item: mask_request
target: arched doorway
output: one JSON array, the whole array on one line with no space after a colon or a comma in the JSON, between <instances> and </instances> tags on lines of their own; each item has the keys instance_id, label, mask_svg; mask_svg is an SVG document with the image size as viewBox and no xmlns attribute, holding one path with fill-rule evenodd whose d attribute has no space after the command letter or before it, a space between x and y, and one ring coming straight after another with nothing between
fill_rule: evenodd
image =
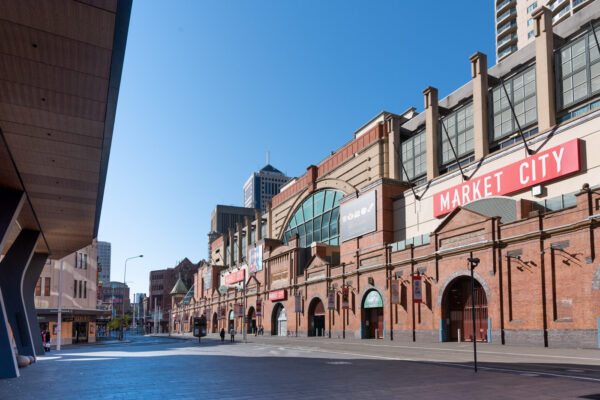
<instances>
[{"instance_id":1,"label":"arched doorway","mask_svg":"<svg viewBox=\"0 0 600 400\"><path fill-rule=\"evenodd\" d=\"M373 338L382 339L384 331L383 302L381 296L377 290L371 290L364 297L362 306L361 315L362 320L361 324L362 338Z\"/></svg>"},{"instance_id":2,"label":"arched doorway","mask_svg":"<svg viewBox=\"0 0 600 400\"><path fill-rule=\"evenodd\" d=\"M287 336L287 314L285 308L281 303L277 303L273 309L272 316L272 335L277 336Z\"/></svg>"},{"instance_id":3,"label":"arched doorway","mask_svg":"<svg viewBox=\"0 0 600 400\"><path fill-rule=\"evenodd\" d=\"M234 329L235 323L234 311L232 310L230 310L228 318L228 328L227 330L228 332Z\"/></svg>"},{"instance_id":4,"label":"arched doorway","mask_svg":"<svg viewBox=\"0 0 600 400\"><path fill-rule=\"evenodd\" d=\"M249 310L248 309L247 322L247 333L255 333L257 329L256 317L256 313L254 307L251 306Z\"/></svg>"},{"instance_id":5,"label":"arched doorway","mask_svg":"<svg viewBox=\"0 0 600 400\"><path fill-rule=\"evenodd\" d=\"M463 341L473 341L473 326L471 292L471 282L469 277L464 276L455 279L447 288L443 298L443 318L445 322L445 335L446 341L458 341L460 329L460 339ZM474 283L475 307L476 341L487 341L488 319L486 292L476 279Z\"/></svg>"},{"instance_id":6,"label":"arched doorway","mask_svg":"<svg viewBox=\"0 0 600 400\"><path fill-rule=\"evenodd\" d=\"M214 314L213 312L212 323L212 333L217 333L218 329L218 316L216 312Z\"/></svg>"},{"instance_id":7,"label":"arched doorway","mask_svg":"<svg viewBox=\"0 0 600 400\"><path fill-rule=\"evenodd\" d=\"M311 302L308 309L308 336L325 336L325 309L322 301L318 298L314 298Z\"/></svg>"}]
</instances>

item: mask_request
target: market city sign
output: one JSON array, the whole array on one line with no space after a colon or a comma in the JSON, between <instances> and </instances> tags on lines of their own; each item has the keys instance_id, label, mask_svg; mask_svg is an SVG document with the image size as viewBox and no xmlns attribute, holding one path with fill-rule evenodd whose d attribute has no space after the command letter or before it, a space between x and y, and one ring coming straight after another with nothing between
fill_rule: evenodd
<instances>
[{"instance_id":1,"label":"market city sign","mask_svg":"<svg viewBox=\"0 0 600 400\"><path fill-rule=\"evenodd\" d=\"M434 216L438 217L447 214L456 208L472 201L484 198L509 194L579 171L581 167L580 162L580 139L575 139L506 166L438 193L434 194Z\"/></svg>"}]
</instances>

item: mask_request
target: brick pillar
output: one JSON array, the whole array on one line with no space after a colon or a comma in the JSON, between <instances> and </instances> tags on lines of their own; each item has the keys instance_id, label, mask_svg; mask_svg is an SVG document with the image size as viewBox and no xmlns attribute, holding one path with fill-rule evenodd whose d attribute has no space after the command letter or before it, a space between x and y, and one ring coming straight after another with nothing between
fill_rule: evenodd
<instances>
[{"instance_id":1,"label":"brick pillar","mask_svg":"<svg viewBox=\"0 0 600 400\"><path fill-rule=\"evenodd\" d=\"M273 218L272 211L272 202L268 200L267 205L267 238L273 238L272 229L272 222Z\"/></svg>"},{"instance_id":2,"label":"brick pillar","mask_svg":"<svg viewBox=\"0 0 600 400\"><path fill-rule=\"evenodd\" d=\"M243 259L242 248L243 232L242 227L242 223L240 222L236 222L237 240L237 248L238 246L237 255L237 260L236 260L238 264L241 264Z\"/></svg>"},{"instance_id":3,"label":"brick pillar","mask_svg":"<svg viewBox=\"0 0 600 400\"><path fill-rule=\"evenodd\" d=\"M245 237L246 243L246 248L249 249L251 244L251 239L252 221L251 217L247 216L245 216L246 234L246 239Z\"/></svg>"},{"instance_id":4,"label":"brick pillar","mask_svg":"<svg viewBox=\"0 0 600 400\"><path fill-rule=\"evenodd\" d=\"M255 211L256 231L256 240L257 242L262 239L262 212L260 209L256 209Z\"/></svg>"},{"instance_id":5,"label":"brick pillar","mask_svg":"<svg viewBox=\"0 0 600 400\"><path fill-rule=\"evenodd\" d=\"M233 249L234 249L233 245L234 241L234 230L233 228L229 228L229 262L228 266L232 266L235 264L234 255Z\"/></svg>"},{"instance_id":6,"label":"brick pillar","mask_svg":"<svg viewBox=\"0 0 600 400\"><path fill-rule=\"evenodd\" d=\"M487 57L484 53L477 52L470 57L471 65L471 73L473 81L472 85L473 89L473 112L474 134L474 151L475 159L478 160L486 156L489 151L489 128L488 105L488 85L487 62Z\"/></svg>"},{"instance_id":7,"label":"brick pillar","mask_svg":"<svg viewBox=\"0 0 600 400\"><path fill-rule=\"evenodd\" d=\"M427 179L428 181L433 179L439 175L438 138L438 124L439 120L438 109L438 90L432 87L428 87L423 91L424 97L426 127Z\"/></svg>"},{"instance_id":8,"label":"brick pillar","mask_svg":"<svg viewBox=\"0 0 600 400\"><path fill-rule=\"evenodd\" d=\"M534 29L536 53L536 73L538 128L540 132L550 130L556 123L555 94L555 88L553 46L552 12L546 7L542 7L531 14L534 19Z\"/></svg>"},{"instance_id":9,"label":"brick pillar","mask_svg":"<svg viewBox=\"0 0 600 400\"><path fill-rule=\"evenodd\" d=\"M313 165L309 165L307 168L307 175L309 182L309 193L315 192L316 188L316 182L318 173L318 169L317 167Z\"/></svg>"},{"instance_id":10,"label":"brick pillar","mask_svg":"<svg viewBox=\"0 0 600 400\"><path fill-rule=\"evenodd\" d=\"M386 121L386 126L388 146L388 162L387 175L390 179L401 180L400 165L401 161L398 156L400 149L399 122L396 118L391 118Z\"/></svg>"}]
</instances>

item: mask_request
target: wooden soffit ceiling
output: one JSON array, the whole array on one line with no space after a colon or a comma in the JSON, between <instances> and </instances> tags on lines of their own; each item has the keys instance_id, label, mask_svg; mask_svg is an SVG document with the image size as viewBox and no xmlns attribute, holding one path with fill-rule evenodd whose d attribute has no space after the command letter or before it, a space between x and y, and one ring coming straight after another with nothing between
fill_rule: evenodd
<instances>
[{"instance_id":1,"label":"wooden soffit ceiling","mask_svg":"<svg viewBox=\"0 0 600 400\"><path fill-rule=\"evenodd\" d=\"M116 107L132 1L102 0L6 0L0 2L0 115L0 186L15 188L25 191L28 199L17 221L20 229L40 229L43 235L37 251L49 251L52 258L60 258L89 244L97 234Z\"/></svg>"}]
</instances>

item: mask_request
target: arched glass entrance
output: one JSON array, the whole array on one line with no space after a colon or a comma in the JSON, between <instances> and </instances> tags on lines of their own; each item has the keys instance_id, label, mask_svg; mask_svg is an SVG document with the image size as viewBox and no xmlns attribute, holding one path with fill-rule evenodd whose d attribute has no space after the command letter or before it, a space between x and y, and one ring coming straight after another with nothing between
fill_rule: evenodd
<instances>
[{"instance_id":1,"label":"arched glass entrance","mask_svg":"<svg viewBox=\"0 0 600 400\"><path fill-rule=\"evenodd\" d=\"M458 341L460 330L460 339L463 341L473 341L473 326L471 292L471 282L469 277L459 277L452 282L448 287L444 295L443 310L443 318L445 322L445 334L444 336L446 341ZM487 299L484 290L479 282L475 281L474 284L475 306L475 315L476 341L487 341L488 320L487 303Z\"/></svg>"},{"instance_id":2,"label":"arched glass entrance","mask_svg":"<svg viewBox=\"0 0 600 400\"><path fill-rule=\"evenodd\" d=\"M247 318L247 333L255 333L257 329L256 317L256 313L254 307L250 307Z\"/></svg>"},{"instance_id":3,"label":"arched glass entrance","mask_svg":"<svg viewBox=\"0 0 600 400\"><path fill-rule=\"evenodd\" d=\"M287 336L287 315L285 307L281 303L277 303L273 310L272 315L272 335L279 336Z\"/></svg>"},{"instance_id":4,"label":"arched glass entrance","mask_svg":"<svg viewBox=\"0 0 600 400\"><path fill-rule=\"evenodd\" d=\"M325 309L323 303L320 299L316 298L311 301L309 306L308 313L308 336L325 336Z\"/></svg>"},{"instance_id":5,"label":"arched glass entrance","mask_svg":"<svg viewBox=\"0 0 600 400\"><path fill-rule=\"evenodd\" d=\"M234 327L234 321L235 323L234 315L234 311L232 310L230 310L228 318L228 331L232 330Z\"/></svg>"},{"instance_id":6,"label":"arched glass entrance","mask_svg":"<svg viewBox=\"0 0 600 400\"><path fill-rule=\"evenodd\" d=\"M384 330L383 301L377 290L371 290L366 295L363 301L361 313L362 320L361 324L362 338L375 338L382 339Z\"/></svg>"}]
</instances>

